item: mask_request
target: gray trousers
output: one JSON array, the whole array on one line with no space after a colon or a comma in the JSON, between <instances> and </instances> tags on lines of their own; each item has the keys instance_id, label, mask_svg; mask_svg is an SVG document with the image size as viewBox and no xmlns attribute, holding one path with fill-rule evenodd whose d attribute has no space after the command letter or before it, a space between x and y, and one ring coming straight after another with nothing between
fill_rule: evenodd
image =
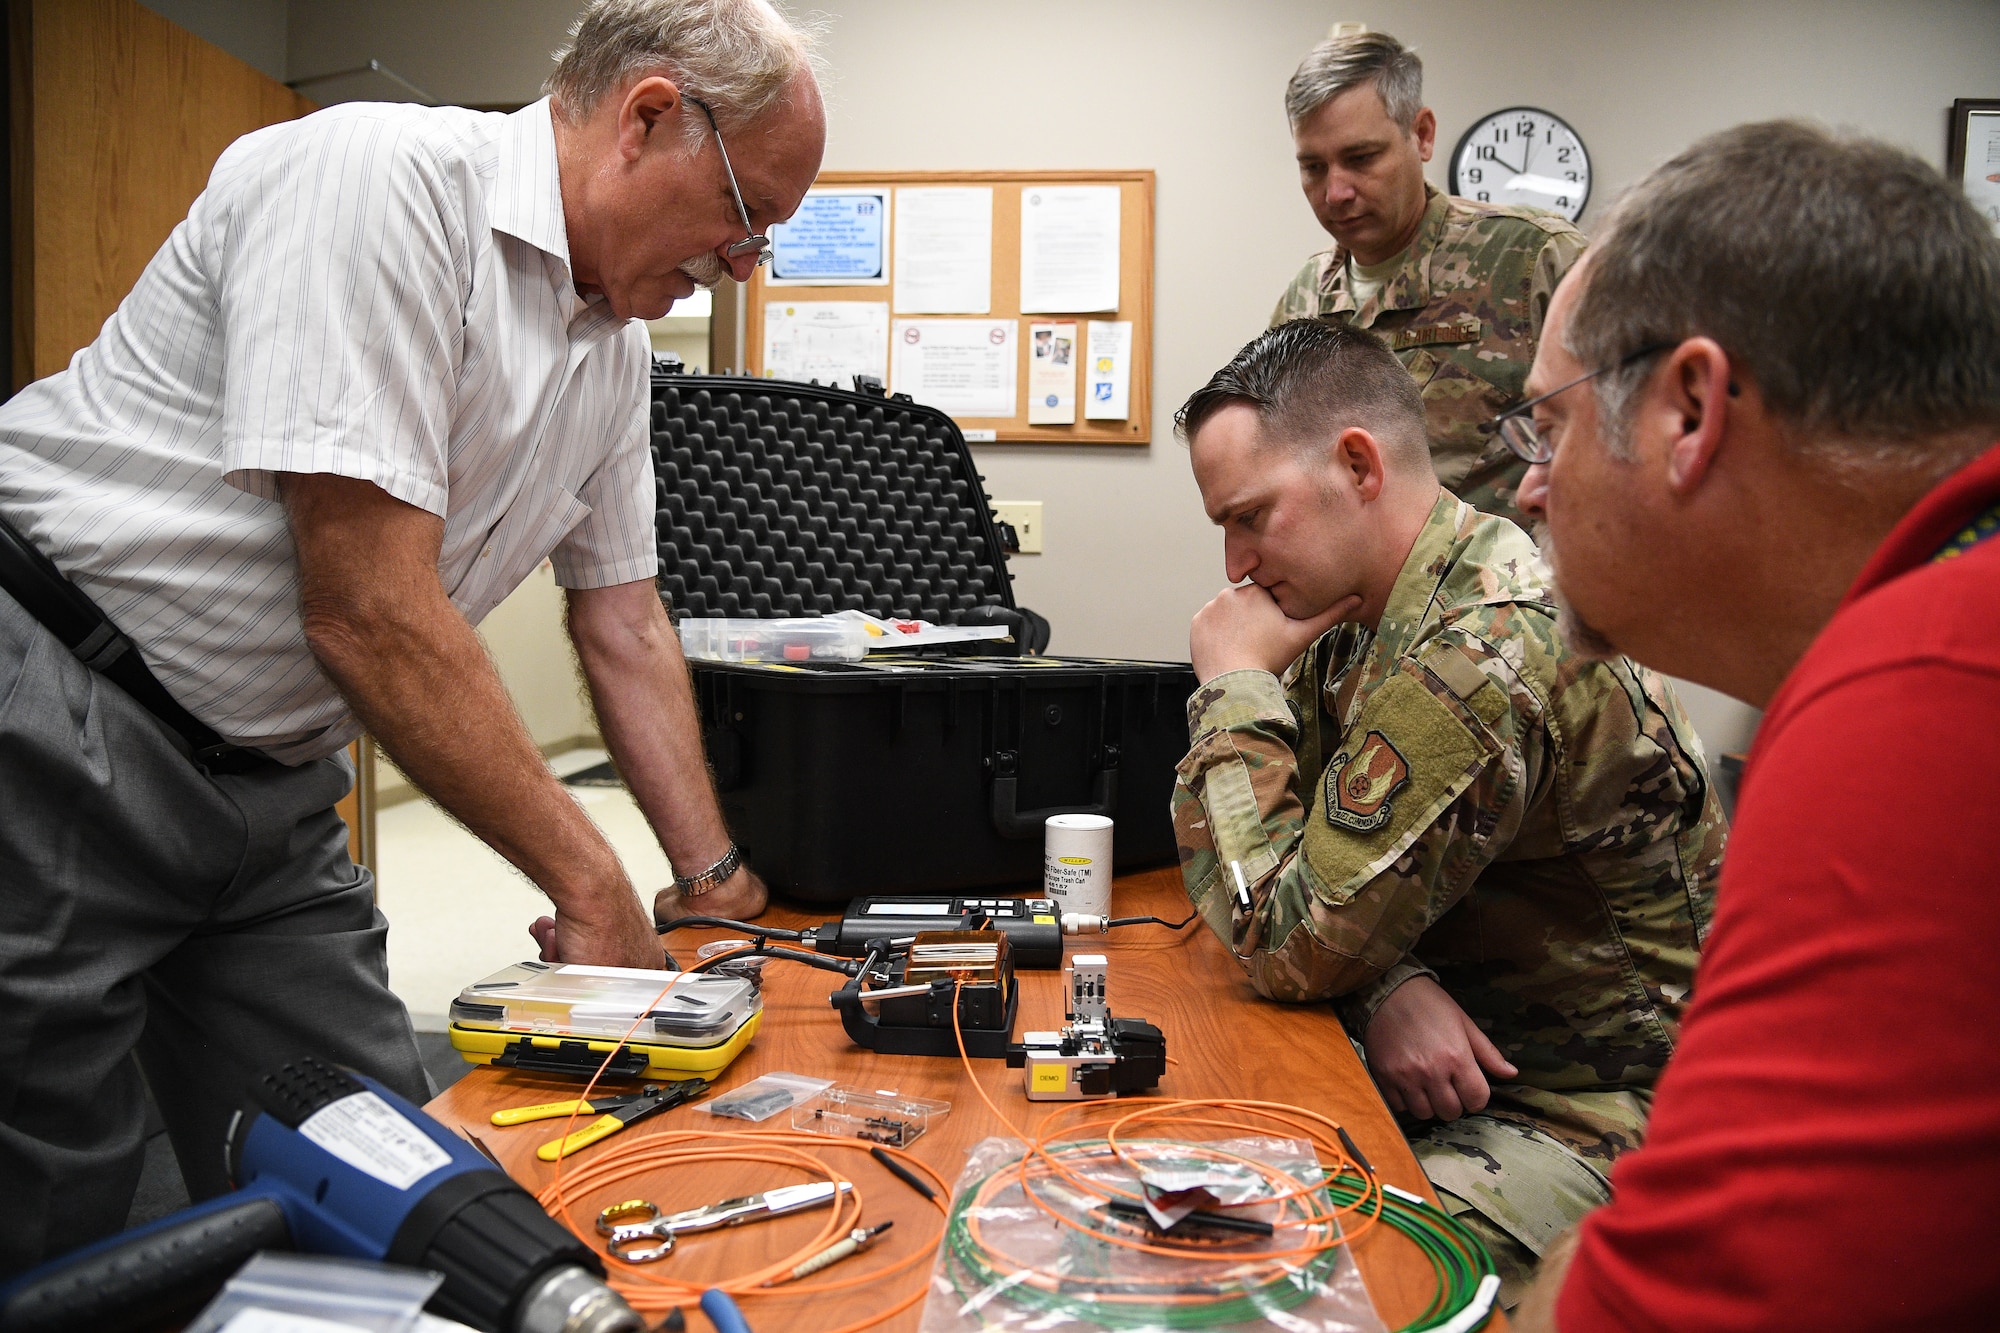
<instances>
[{"instance_id":1,"label":"gray trousers","mask_svg":"<svg viewBox=\"0 0 2000 1333\"><path fill-rule=\"evenodd\" d=\"M150 714L82 664L3 592L0 599L0 1276L121 1229L142 1167L145 1083L154 1091L193 1199L226 1191L223 1139L252 1079L311 1053L369 1074L420 1105L430 1094L406 1010L387 988L386 922L374 906L372 876L349 860L346 828L332 807L354 781L345 756L211 779L184 758Z\"/></svg>"}]
</instances>

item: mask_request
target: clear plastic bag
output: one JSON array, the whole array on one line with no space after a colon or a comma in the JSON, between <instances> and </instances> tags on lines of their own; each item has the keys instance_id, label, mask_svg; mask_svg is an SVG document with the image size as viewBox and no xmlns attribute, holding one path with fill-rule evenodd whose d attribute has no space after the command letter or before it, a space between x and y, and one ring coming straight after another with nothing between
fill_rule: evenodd
<instances>
[{"instance_id":1,"label":"clear plastic bag","mask_svg":"<svg viewBox=\"0 0 2000 1333\"><path fill-rule=\"evenodd\" d=\"M1143 1192L1136 1171L1102 1144L1069 1143L1051 1147L1084 1189L1029 1161L1019 1140L991 1137L974 1148L956 1187L920 1328L922 1333L972 1333L976 1330L1153 1333L1189 1328L1224 1330L1281 1329L1288 1333L1382 1333L1384 1328L1345 1244L1277 1258L1333 1238L1338 1224L1298 1225L1300 1202L1227 1209L1228 1215L1273 1223L1270 1237L1215 1232L1200 1247L1208 1258L1149 1253L1099 1239L1074 1224L1166 1249L1144 1222L1121 1220L1106 1205ZM1259 1163L1295 1181L1288 1189L1317 1187L1324 1179L1310 1143L1258 1137L1192 1144L1150 1139L1121 1140L1121 1147L1152 1175L1181 1172L1199 1175L1217 1200L1271 1198L1275 1190ZM1330 1210L1322 1194L1302 1204L1321 1215Z\"/></svg>"},{"instance_id":2,"label":"clear plastic bag","mask_svg":"<svg viewBox=\"0 0 2000 1333\"><path fill-rule=\"evenodd\" d=\"M762 1075L721 1096L702 1104L699 1109L718 1116L755 1122L760 1122L820 1094L833 1085L833 1080L817 1078L785 1072L773 1072Z\"/></svg>"},{"instance_id":3,"label":"clear plastic bag","mask_svg":"<svg viewBox=\"0 0 2000 1333\"><path fill-rule=\"evenodd\" d=\"M424 1305L444 1279L438 1273L352 1259L262 1252L252 1257L187 1328L187 1333L330 1333L355 1329L363 1333L407 1333L416 1326Z\"/></svg>"}]
</instances>

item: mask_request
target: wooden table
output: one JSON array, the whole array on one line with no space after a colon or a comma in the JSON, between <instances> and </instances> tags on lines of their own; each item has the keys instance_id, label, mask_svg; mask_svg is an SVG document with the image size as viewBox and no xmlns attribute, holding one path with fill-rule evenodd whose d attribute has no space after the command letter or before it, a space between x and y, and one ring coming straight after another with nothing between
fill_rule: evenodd
<instances>
[{"instance_id":1,"label":"wooden table","mask_svg":"<svg viewBox=\"0 0 2000 1333\"><path fill-rule=\"evenodd\" d=\"M1108 954L1110 1012L1150 1020L1165 1032L1171 1064L1158 1095L1260 1099L1302 1106L1344 1124L1386 1182L1435 1198L1328 1005L1283 1006L1257 998L1222 945L1199 921L1178 935L1150 925L1070 940L1071 948ZM726 1089L768 1071L789 1071L952 1102L952 1112L909 1150L952 1182L974 1143L1006 1131L973 1091L958 1059L878 1055L850 1044L826 998L841 982L831 973L774 960L765 970L763 1025L755 1041L719 1080ZM534 1157L536 1146L560 1133L560 1120L501 1130L488 1122L494 1110L576 1096L577 1084L477 1068L428 1106L441 1121L473 1130L516 1179L537 1193L553 1180L556 1169ZM861 1152L844 1150L824 1154L862 1193L867 1224L896 1220L880 1245L819 1277L859 1277L920 1249L931 1252L940 1228L939 1213ZM825 1222L824 1213L807 1213L686 1240L678 1253L648 1268L684 1281L714 1281L763 1267L806 1244ZM801 1180L768 1164L719 1164L639 1179L583 1196L575 1214L587 1226L597 1207L643 1195L676 1209ZM1378 1225L1353 1248L1381 1317L1391 1330L1415 1317L1435 1291L1430 1268L1413 1243ZM760 1296L745 1307L758 1332L837 1328L888 1307L929 1277L928 1257L914 1271L811 1304ZM1189 912L1176 869L1122 876L1115 885L1115 912L1179 920ZM1020 1071L987 1059L973 1062L989 1097L1020 1126L1030 1130L1062 1103L1026 1101ZM753 1128L687 1107L660 1114L570 1159L570 1172L642 1134L671 1130ZM1060 972L1022 972L1019 1031L1055 1029L1063 1022ZM777 905L759 923L799 928L829 919L831 912ZM690 959L697 942L722 933L681 931L669 938L677 958ZM918 1327L921 1303L877 1327L902 1333ZM760 1128L790 1129L783 1113Z\"/></svg>"}]
</instances>

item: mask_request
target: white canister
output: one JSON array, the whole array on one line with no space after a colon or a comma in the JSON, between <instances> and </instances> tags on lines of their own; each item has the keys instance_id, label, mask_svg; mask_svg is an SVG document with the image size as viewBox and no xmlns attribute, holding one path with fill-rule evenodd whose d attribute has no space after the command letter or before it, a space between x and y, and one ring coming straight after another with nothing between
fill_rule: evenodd
<instances>
[{"instance_id":1,"label":"white canister","mask_svg":"<svg viewBox=\"0 0 2000 1333\"><path fill-rule=\"evenodd\" d=\"M1088 814L1060 814L1046 819L1044 892L1064 912L1109 916L1113 874L1113 820L1104 816Z\"/></svg>"}]
</instances>

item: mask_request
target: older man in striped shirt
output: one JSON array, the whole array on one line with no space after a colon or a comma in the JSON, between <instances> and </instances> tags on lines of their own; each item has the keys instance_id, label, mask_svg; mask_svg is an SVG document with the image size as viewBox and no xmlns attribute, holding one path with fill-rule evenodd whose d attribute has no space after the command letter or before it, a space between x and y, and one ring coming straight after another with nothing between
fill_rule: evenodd
<instances>
[{"instance_id":1,"label":"older man in striped shirt","mask_svg":"<svg viewBox=\"0 0 2000 1333\"><path fill-rule=\"evenodd\" d=\"M406 1013L386 988L384 925L332 807L353 779L341 750L365 728L424 790L549 894L556 912L536 926L546 956L605 965L659 966L654 926L610 846L547 770L472 628L546 557L568 592L568 624L611 752L686 884L655 907L670 916L687 895L727 912L761 911L765 891L736 856L709 786L684 666L656 591L644 328L699 285L749 277L768 225L791 215L817 172L825 136L822 106L805 39L762 0L599 0L586 8L542 100L511 116L396 105L344 105L240 139L94 344L0 409L0 515L129 637L173 704L245 754L203 767L154 715L85 666L13 596L0 592L0 1191L0 1274L121 1226L140 1170L143 1064L197 1198L227 1188L216 1145L249 1077L306 1051L356 1066L420 1101L428 1094Z\"/></svg>"}]
</instances>

